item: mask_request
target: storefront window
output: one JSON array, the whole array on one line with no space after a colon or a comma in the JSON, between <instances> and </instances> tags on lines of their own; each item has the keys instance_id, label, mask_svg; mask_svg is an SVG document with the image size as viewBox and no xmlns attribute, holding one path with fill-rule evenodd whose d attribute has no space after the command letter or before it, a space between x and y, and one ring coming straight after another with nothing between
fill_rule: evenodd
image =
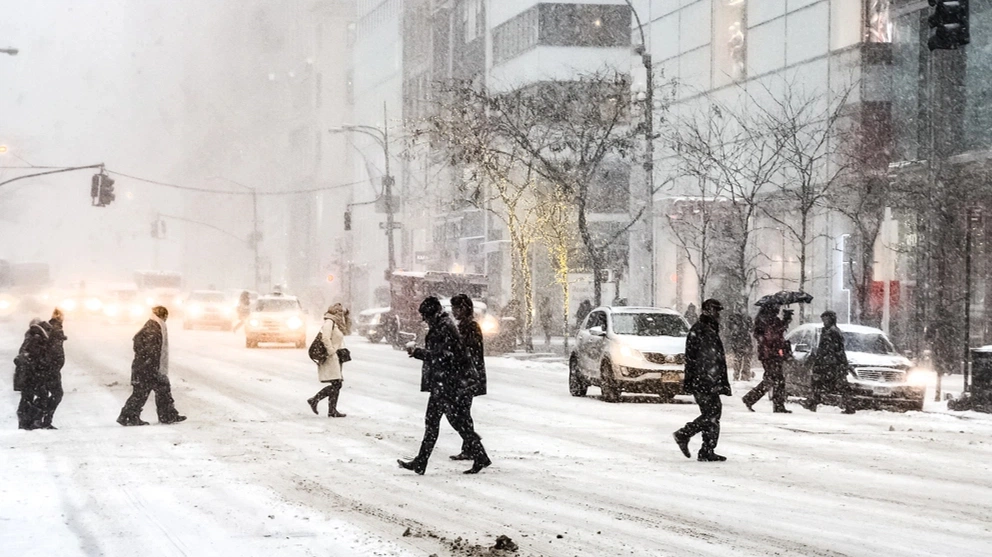
<instances>
[{"instance_id":1,"label":"storefront window","mask_svg":"<svg viewBox=\"0 0 992 557\"><path fill-rule=\"evenodd\" d=\"M742 80L746 77L747 50L746 35L747 28L745 0L718 0L714 2L713 25L713 52L714 82L717 86Z\"/></svg>"}]
</instances>

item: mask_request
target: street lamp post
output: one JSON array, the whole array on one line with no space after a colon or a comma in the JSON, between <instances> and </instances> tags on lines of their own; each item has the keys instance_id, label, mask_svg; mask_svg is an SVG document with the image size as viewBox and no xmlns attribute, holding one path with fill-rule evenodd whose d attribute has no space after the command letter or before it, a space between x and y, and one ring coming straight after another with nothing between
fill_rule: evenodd
<instances>
[{"instance_id":1,"label":"street lamp post","mask_svg":"<svg viewBox=\"0 0 992 557\"><path fill-rule=\"evenodd\" d=\"M654 89L653 60L648 48L642 22L638 13L630 0L625 0L635 19L640 36L640 44L635 49L635 53L639 55L646 72L645 77L644 111L645 159L643 167L645 173L646 193L646 225L648 230L645 236L650 245L649 254L649 299L650 305L655 306L656 288L655 236L654 215L654 173L653 169L654 151Z\"/></svg>"},{"instance_id":2,"label":"street lamp post","mask_svg":"<svg viewBox=\"0 0 992 557\"><path fill-rule=\"evenodd\" d=\"M254 279L256 292L261 292L260 285L261 287L260 270L261 268L259 248L260 238L257 197L257 188L245 185L221 176L213 176L208 179L213 179L220 180L245 189L251 193L253 210L253 231L251 236L250 243L253 249L254 261Z\"/></svg>"},{"instance_id":3,"label":"street lamp post","mask_svg":"<svg viewBox=\"0 0 992 557\"><path fill-rule=\"evenodd\" d=\"M395 222L395 211L393 195L394 178L391 173L390 164L388 125L384 125L382 129L373 126L345 124L337 128L331 128L327 131L333 133L350 132L361 133L374 139L383 150L385 160L384 167L384 175L382 179L384 203L386 214L385 230L387 238L387 267L386 272L387 278L396 269L395 258L395 247L393 231L396 227ZM384 103L384 119L388 117Z\"/></svg>"}]
</instances>

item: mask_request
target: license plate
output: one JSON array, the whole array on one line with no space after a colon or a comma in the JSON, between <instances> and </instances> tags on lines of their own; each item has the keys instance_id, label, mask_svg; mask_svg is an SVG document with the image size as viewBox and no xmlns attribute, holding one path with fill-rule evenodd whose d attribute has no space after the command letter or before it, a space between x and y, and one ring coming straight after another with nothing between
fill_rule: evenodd
<instances>
[{"instance_id":1,"label":"license plate","mask_svg":"<svg viewBox=\"0 0 992 557\"><path fill-rule=\"evenodd\" d=\"M890 387L873 387L872 390L873 394L878 395L884 395L886 396L891 395L892 391Z\"/></svg>"}]
</instances>

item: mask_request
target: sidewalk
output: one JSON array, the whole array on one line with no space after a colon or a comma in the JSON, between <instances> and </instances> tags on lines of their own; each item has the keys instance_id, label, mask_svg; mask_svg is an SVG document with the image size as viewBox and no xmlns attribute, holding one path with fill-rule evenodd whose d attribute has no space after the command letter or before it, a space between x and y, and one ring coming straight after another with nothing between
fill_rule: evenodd
<instances>
[{"instance_id":1,"label":"sidewalk","mask_svg":"<svg viewBox=\"0 0 992 557\"><path fill-rule=\"evenodd\" d=\"M568 361L568 356L574 348L574 338L568 338L569 347L565 348L565 337L561 336L552 336L550 345L545 345L545 336L542 335L533 337L533 352L527 352L520 346L514 351L501 354L494 354L494 356L512 358L512 359L543 362L559 362L564 363Z\"/></svg>"}]
</instances>

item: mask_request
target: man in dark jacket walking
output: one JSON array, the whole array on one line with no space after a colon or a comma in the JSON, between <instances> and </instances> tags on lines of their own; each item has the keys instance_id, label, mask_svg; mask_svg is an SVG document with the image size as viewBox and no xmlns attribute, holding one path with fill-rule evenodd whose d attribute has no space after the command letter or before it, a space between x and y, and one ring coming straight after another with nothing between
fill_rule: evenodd
<instances>
[{"instance_id":1,"label":"man in dark jacket walking","mask_svg":"<svg viewBox=\"0 0 992 557\"><path fill-rule=\"evenodd\" d=\"M851 368L846 355L843 336L837 325L837 318L835 312L828 310L820 314L823 326L820 332L820 339L816 350L811 356L811 395L804 406L809 410L815 412L825 393L840 393L844 414L854 414L855 410L852 392L846 376Z\"/></svg>"},{"instance_id":2,"label":"man in dark jacket walking","mask_svg":"<svg viewBox=\"0 0 992 557\"><path fill-rule=\"evenodd\" d=\"M784 310L781 320L778 316L780 306L772 304L761 307L755 319L753 334L758 344L758 356L764 371L761 382L745 395L742 400L749 411L754 411L752 406L770 390L774 413L792 413L785 407L786 395L786 388L783 364L791 355L791 349L784 337L792 317L792 310Z\"/></svg>"},{"instance_id":3,"label":"man in dark jacket walking","mask_svg":"<svg viewBox=\"0 0 992 557\"><path fill-rule=\"evenodd\" d=\"M421 391L430 393L425 420L425 434L417 457L410 461L398 460L399 466L423 475L438 437L441 418L446 415L450 424L460 435L474 463L465 473L474 474L492 464L474 428L468 409L474 386L468 354L452 319L443 309L439 299L430 296L420 304L419 311L429 328L423 348L408 348L409 356L423 361L421 384Z\"/></svg>"},{"instance_id":4,"label":"man in dark jacket walking","mask_svg":"<svg viewBox=\"0 0 992 557\"><path fill-rule=\"evenodd\" d=\"M56 307L49 322L41 324L48 330L47 354L39 391L39 406L42 412L41 427L45 429L57 429L52 423L54 414L64 396L61 371L65 363L64 343L67 339L63 329L64 313Z\"/></svg>"},{"instance_id":5,"label":"man in dark jacket walking","mask_svg":"<svg viewBox=\"0 0 992 557\"><path fill-rule=\"evenodd\" d=\"M168 334L165 322L168 317L168 310L162 306L157 306L152 309L152 316L133 338L133 344L135 356L132 365L131 382L134 390L122 409L117 422L124 426L149 425L140 419L140 414L150 393L155 391L155 401L159 422L165 424L177 423L187 419L176 411L171 391L171 386L168 376Z\"/></svg>"},{"instance_id":6,"label":"man in dark jacket walking","mask_svg":"<svg viewBox=\"0 0 992 557\"><path fill-rule=\"evenodd\" d=\"M16 412L18 419L18 428L27 430L43 428L44 404L47 394L45 387L45 379L49 365L49 330L46 323L38 319L33 319L30 324L18 353L14 360L15 366L15 390L20 390L21 398Z\"/></svg>"},{"instance_id":7,"label":"man in dark jacket walking","mask_svg":"<svg viewBox=\"0 0 992 557\"><path fill-rule=\"evenodd\" d=\"M694 435L701 432L703 439L702 446L698 453L697 461L726 461L725 457L715 453L719 437L722 408L721 395L730 396L731 392L724 348L719 335L719 323L722 306L720 302L714 299L708 299L702 303L702 314L691 328L686 340L685 359L686 359L683 386L684 391L693 395L700 409L700 416L672 434L679 448L688 459L692 456L687 445Z\"/></svg>"},{"instance_id":8,"label":"man in dark jacket walking","mask_svg":"<svg viewBox=\"0 0 992 557\"><path fill-rule=\"evenodd\" d=\"M474 373L469 380L474 385L471 389L471 396L464 401L468 418L472 423L474 429L474 421L471 416L471 408L474 397L486 394L487 387L484 354L484 343L481 329L475 318L473 301L466 294L459 294L451 298L452 312L457 322L457 328L473 368ZM451 460L472 460L471 447L464 439L461 451L458 455L449 456Z\"/></svg>"},{"instance_id":9,"label":"man in dark jacket walking","mask_svg":"<svg viewBox=\"0 0 992 557\"><path fill-rule=\"evenodd\" d=\"M752 320L745 310L738 305L732 308L731 312L726 321L726 344L731 354L735 381L747 381L752 378L751 365L754 348L751 333L753 326Z\"/></svg>"}]
</instances>

